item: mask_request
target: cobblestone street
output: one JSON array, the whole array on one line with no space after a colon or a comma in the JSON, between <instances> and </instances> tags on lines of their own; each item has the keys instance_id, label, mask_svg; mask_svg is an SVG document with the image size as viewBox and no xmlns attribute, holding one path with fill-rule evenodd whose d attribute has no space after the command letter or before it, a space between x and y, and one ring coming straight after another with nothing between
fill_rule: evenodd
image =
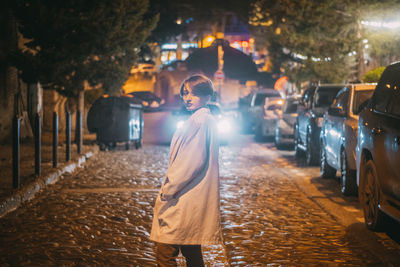
<instances>
[{"instance_id":1,"label":"cobblestone street","mask_svg":"<svg viewBox=\"0 0 400 267\"><path fill-rule=\"evenodd\" d=\"M154 244L148 240L155 199L167 167L169 147L145 144L142 149L125 151L121 146L114 151L100 152L75 173L66 175L57 183L49 187L34 199L0 219L0 266L155 266ZM366 230L362 222L352 227L345 226L303 191L299 189L295 179L302 179L303 175L318 176L318 168L302 168L302 175L295 176L298 166L292 162L293 151L281 153L271 146L254 143L244 138L233 145L220 147L221 203L222 225L224 244L203 247L205 261L207 266L373 266L395 266L400 263L399 245L385 234L377 234L373 247L358 236ZM353 197L345 201L357 203L357 199ZM383 250L390 258L379 255Z\"/></svg>"}]
</instances>

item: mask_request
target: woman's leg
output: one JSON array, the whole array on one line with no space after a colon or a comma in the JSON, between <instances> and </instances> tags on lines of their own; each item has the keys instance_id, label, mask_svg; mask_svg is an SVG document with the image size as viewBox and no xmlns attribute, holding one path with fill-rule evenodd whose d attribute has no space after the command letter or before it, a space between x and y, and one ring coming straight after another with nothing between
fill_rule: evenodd
<instances>
[{"instance_id":1,"label":"woman's leg","mask_svg":"<svg viewBox=\"0 0 400 267\"><path fill-rule=\"evenodd\" d=\"M156 243L156 250L157 266L164 267L173 267L177 266L177 264L176 259L179 253L179 247L178 245L174 245L161 243Z\"/></svg>"},{"instance_id":2,"label":"woman's leg","mask_svg":"<svg viewBox=\"0 0 400 267\"><path fill-rule=\"evenodd\" d=\"M186 260L187 267L203 267L204 265L203 257L202 256L201 245L181 245L180 248L182 253Z\"/></svg>"}]
</instances>

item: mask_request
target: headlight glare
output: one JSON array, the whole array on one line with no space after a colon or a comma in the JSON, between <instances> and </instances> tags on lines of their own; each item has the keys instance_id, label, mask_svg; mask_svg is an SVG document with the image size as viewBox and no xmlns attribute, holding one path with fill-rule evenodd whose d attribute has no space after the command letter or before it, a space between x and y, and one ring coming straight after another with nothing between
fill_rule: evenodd
<instances>
[{"instance_id":1,"label":"headlight glare","mask_svg":"<svg viewBox=\"0 0 400 267\"><path fill-rule=\"evenodd\" d=\"M221 133L227 133L231 131L231 124L228 120L224 119L218 122L218 131Z\"/></svg>"}]
</instances>

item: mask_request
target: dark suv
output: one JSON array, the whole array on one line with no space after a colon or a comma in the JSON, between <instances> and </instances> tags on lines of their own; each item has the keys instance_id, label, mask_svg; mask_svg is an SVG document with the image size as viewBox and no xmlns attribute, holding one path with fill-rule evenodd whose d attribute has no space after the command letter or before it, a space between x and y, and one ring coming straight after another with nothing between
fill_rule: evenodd
<instances>
[{"instance_id":1,"label":"dark suv","mask_svg":"<svg viewBox=\"0 0 400 267\"><path fill-rule=\"evenodd\" d=\"M357 181L359 188L359 197L364 213L365 222L368 228L372 230L379 230L384 224L386 213L400 222L400 62L388 66L383 73L380 79L372 97L368 103L366 108L362 110L359 116L358 127L358 140L356 148L357 172Z\"/></svg>"},{"instance_id":2,"label":"dark suv","mask_svg":"<svg viewBox=\"0 0 400 267\"><path fill-rule=\"evenodd\" d=\"M338 91L346 85L332 84L320 84L314 90L313 87L306 90L298 107L298 115L295 126L295 154L297 158L302 156L305 151L307 165L315 165L319 163L320 149L320 131L323 120L323 115L332 103Z\"/></svg>"}]
</instances>

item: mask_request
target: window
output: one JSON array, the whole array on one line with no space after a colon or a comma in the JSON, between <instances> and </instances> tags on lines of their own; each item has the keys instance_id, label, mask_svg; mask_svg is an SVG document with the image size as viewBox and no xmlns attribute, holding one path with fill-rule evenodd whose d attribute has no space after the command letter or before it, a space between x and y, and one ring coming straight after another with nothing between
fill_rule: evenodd
<instances>
[{"instance_id":1,"label":"window","mask_svg":"<svg viewBox=\"0 0 400 267\"><path fill-rule=\"evenodd\" d=\"M285 105L284 109L284 113L287 114L296 113L297 111L297 103L289 102L288 101Z\"/></svg>"},{"instance_id":2,"label":"window","mask_svg":"<svg viewBox=\"0 0 400 267\"><path fill-rule=\"evenodd\" d=\"M387 106L389 101L391 97L391 86L393 86L389 83L385 82L386 83L379 83L376 88L374 95L374 109L380 112L387 112Z\"/></svg>"},{"instance_id":3,"label":"window","mask_svg":"<svg viewBox=\"0 0 400 267\"><path fill-rule=\"evenodd\" d=\"M381 77L375 90L373 97L373 105L374 109L380 112L387 112L387 108L389 101L392 97L394 86L394 82L398 73L393 70L389 68L386 68Z\"/></svg>"},{"instance_id":4,"label":"window","mask_svg":"<svg viewBox=\"0 0 400 267\"><path fill-rule=\"evenodd\" d=\"M373 96L372 107L377 111L384 112L388 112L396 116L400 116L400 70L400 64L397 63L389 66L386 68L381 77L376 88Z\"/></svg>"},{"instance_id":5,"label":"window","mask_svg":"<svg viewBox=\"0 0 400 267\"><path fill-rule=\"evenodd\" d=\"M333 105L335 107L340 109L344 112L347 113L347 107L349 96L349 92L348 88L345 88L340 91L339 92L334 100Z\"/></svg>"},{"instance_id":6,"label":"window","mask_svg":"<svg viewBox=\"0 0 400 267\"><path fill-rule=\"evenodd\" d=\"M270 97L281 97L280 93L277 91L273 91L269 93L257 93L255 97L254 104L256 106L264 105L265 101L265 98Z\"/></svg>"},{"instance_id":7,"label":"window","mask_svg":"<svg viewBox=\"0 0 400 267\"><path fill-rule=\"evenodd\" d=\"M255 106L259 106L263 105L265 101L266 95L262 94L257 94L255 98L254 103Z\"/></svg>"},{"instance_id":8,"label":"window","mask_svg":"<svg viewBox=\"0 0 400 267\"><path fill-rule=\"evenodd\" d=\"M391 97L389 101L388 110L388 112L396 116L399 116L400 118L400 84L399 84L392 86L392 93Z\"/></svg>"},{"instance_id":9,"label":"window","mask_svg":"<svg viewBox=\"0 0 400 267\"><path fill-rule=\"evenodd\" d=\"M361 110L360 111L360 107L362 104L370 99L374 91L372 90L362 90L358 91L355 91L355 95L354 97L352 111L354 114L358 114Z\"/></svg>"},{"instance_id":10,"label":"window","mask_svg":"<svg viewBox=\"0 0 400 267\"><path fill-rule=\"evenodd\" d=\"M323 88L325 87L320 87L317 91L314 96L314 107L327 107L331 105L335 97L338 92L342 87L331 87Z\"/></svg>"}]
</instances>

